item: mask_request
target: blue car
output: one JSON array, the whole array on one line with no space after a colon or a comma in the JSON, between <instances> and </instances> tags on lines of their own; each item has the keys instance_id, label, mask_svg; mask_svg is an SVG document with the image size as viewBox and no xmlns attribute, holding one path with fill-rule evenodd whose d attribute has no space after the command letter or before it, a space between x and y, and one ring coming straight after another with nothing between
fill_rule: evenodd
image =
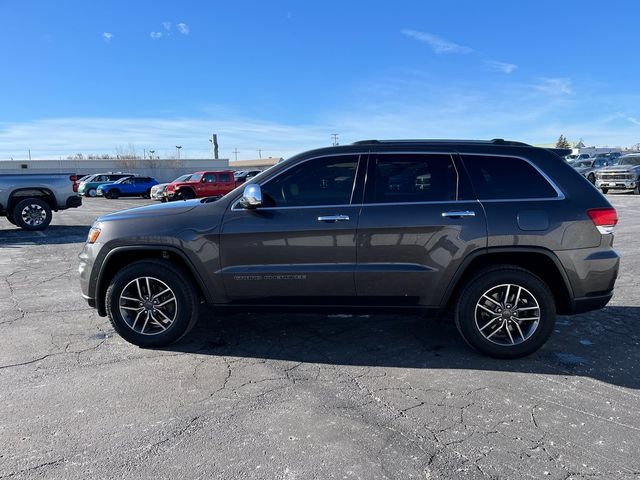
<instances>
[{"instance_id":1,"label":"blue car","mask_svg":"<svg viewBox=\"0 0 640 480\"><path fill-rule=\"evenodd\" d=\"M98 187L96 192L98 196L103 196L110 199L116 199L120 197L126 197L139 196L147 198L150 198L151 188L158 184L158 180L148 177L129 176L118 180L118 181L111 183L103 184Z\"/></svg>"}]
</instances>

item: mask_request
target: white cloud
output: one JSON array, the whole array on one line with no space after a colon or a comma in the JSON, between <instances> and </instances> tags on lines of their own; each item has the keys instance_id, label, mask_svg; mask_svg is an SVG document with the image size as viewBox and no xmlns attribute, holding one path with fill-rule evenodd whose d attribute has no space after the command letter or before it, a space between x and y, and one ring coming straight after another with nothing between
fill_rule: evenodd
<instances>
[{"instance_id":1,"label":"white cloud","mask_svg":"<svg viewBox=\"0 0 640 480\"><path fill-rule=\"evenodd\" d=\"M553 95L571 95L573 92L572 85L572 81L567 78L542 78L539 83L535 85L535 89L539 91Z\"/></svg>"},{"instance_id":2,"label":"white cloud","mask_svg":"<svg viewBox=\"0 0 640 480\"><path fill-rule=\"evenodd\" d=\"M83 117L40 119L27 122L0 123L0 158L24 158L29 147L37 158L57 158L78 153L113 153L118 145L132 144L140 151L152 148L162 155L175 154L175 145L183 145L184 156L208 158L210 154L210 139L212 125L219 135L221 157L233 158L233 149L238 147L240 158L255 158L259 147L266 155L287 157L297 152L331 144L330 133L339 132L341 144L369 138L505 138L537 144L555 142L561 132L570 138L585 138L592 144L617 146L637 144L640 131L638 118L622 112L640 112L640 95L599 95L595 92L557 95L537 86L548 86L548 82L534 84L514 83L501 76L498 81L479 83L474 77L444 84L420 73L401 72L396 76L351 86L358 94L349 101L339 100L307 115L306 123L277 121L268 117L247 118L221 106L197 112L188 117L173 117L169 114L150 117L111 118Z\"/></svg>"},{"instance_id":3,"label":"white cloud","mask_svg":"<svg viewBox=\"0 0 640 480\"><path fill-rule=\"evenodd\" d=\"M152 32L154 31L150 32L150 36L153 40L157 40L161 38L163 35L163 33L161 32Z\"/></svg>"},{"instance_id":4,"label":"white cloud","mask_svg":"<svg viewBox=\"0 0 640 480\"><path fill-rule=\"evenodd\" d=\"M401 32L406 36L425 43L429 45L435 53L439 54L452 53L465 54L473 52L471 48L454 43L436 35L424 32L413 30L406 30L406 29Z\"/></svg>"},{"instance_id":5,"label":"white cloud","mask_svg":"<svg viewBox=\"0 0 640 480\"><path fill-rule=\"evenodd\" d=\"M166 31L170 31L171 29L171 22L165 21L166 22L162 22L162 25L163 27Z\"/></svg>"},{"instance_id":6,"label":"white cloud","mask_svg":"<svg viewBox=\"0 0 640 480\"><path fill-rule=\"evenodd\" d=\"M498 61L490 60L485 62L486 65L493 70L500 71L506 74L509 74L516 70L519 67L515 64Z\"/></svg>"},{"instance_id":7,"label":"white cloud","mask_svg":"<svg viewBox=\"0 0 640 480\"><path fill-rule=\"evenodd\" d=\"M176 25L179 32L184 35L188 35L190 33L190 29L188 25L184 23L179 23Z\"/></svg>"},{"instance_id":8,"label":"white cloud","mask_svg":"<svg viewBox=\"0 0 640 480\"><path fill-rule=\"evenodd\" d=\"M103 32L102 35L103 39L106 43L110 43L113 37L113 34L109 32Z\"/></svg>"}]
</instances>

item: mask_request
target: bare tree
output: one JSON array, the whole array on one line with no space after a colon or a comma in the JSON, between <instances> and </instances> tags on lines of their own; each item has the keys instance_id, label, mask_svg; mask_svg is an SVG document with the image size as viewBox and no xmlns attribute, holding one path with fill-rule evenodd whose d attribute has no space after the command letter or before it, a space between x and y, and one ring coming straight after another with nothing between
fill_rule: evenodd
<instances>
[{"instance_id":1,"label":"bare tree","mask_svg":"<svg viewBox=\"0 0 640 480\"><path fill-rule=\"evenodd\" d=\"M134 168L138 165L138 161L142 158L137 154L135 146L130 143L125 147L121 145L117 146L115 150L116 152L116 164L118 168L125 169L130 169Z\"/></svg>"}]
</instances>

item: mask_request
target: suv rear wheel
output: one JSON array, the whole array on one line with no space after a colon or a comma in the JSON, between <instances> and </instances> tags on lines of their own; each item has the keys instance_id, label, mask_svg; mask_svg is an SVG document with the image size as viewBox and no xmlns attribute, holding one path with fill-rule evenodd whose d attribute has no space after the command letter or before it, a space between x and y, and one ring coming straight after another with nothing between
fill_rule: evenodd
<instances>
[{"instance_id":1,"label":"suv rear wheel","mask_svg":"<svg viewBox=\"0 0 640 480\"><path fill-rule=\"evenodd\" d=\"M133 263L123 269L114 276L106 292L106 308L113 327L126 341L141 347L162 347L175 342L187 334L197 321L198 315L198 300L196 291L190 278L172 264L165 261L147 260Z\"/></svg>"},{"instance_id":2,"label":"suv rear wheel","mask_svg":"<svg viewBox=\"0 0 640 480\"><path fill-rule=\"evenodd\" d=\"M455 314L456 325L464 340L473 348L484 354L499 358L516 358L528 355L539 349L547 340L553 331L556 315L553 296L547 285L538 277L529 271L513 266L504 265L482 271L467 282L458 299Z\"/></svg>"},{"instance_id":3,"label":"suv rear wheel","mask_svg":"<svg viewBox=\"0 0 640 480\"><path fill-rule=\"evenodd\" d=\"M25 230L41 230L47 227L50 223L52 219L52 213L51 208L47 202L43 199L34 197L25 199L20 201L15 205L12 216L16 225Z\"/></svg>"}]
</instances>

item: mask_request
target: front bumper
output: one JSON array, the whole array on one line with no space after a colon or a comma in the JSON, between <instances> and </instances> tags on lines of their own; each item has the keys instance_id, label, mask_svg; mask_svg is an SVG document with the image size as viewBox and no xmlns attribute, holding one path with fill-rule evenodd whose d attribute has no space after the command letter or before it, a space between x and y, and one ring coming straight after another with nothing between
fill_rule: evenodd
<instances>
[{"instance_id":1,"label":"front bumper","mask_svg":"<svg viewBox=\"0 0 640 480\"><path fill-rule=\"evenodd\" d=\"M598 179L596 182L596 187L600 189L604 188L609 189L613 189L628 190L636 188L638 182L635 180L628 179L622 180L617 179L613 180L602 180Z\"/></svg>"},{"instance_id":2,"label":"front bumper","mask_svg":"<svg viewBox=\"0 0 640 480\"><path fill-rule=\"evenodd\" d=\"M96 196L104 196L104 191L100 188L96 190Z\"/></svg>"}]
</instances>

